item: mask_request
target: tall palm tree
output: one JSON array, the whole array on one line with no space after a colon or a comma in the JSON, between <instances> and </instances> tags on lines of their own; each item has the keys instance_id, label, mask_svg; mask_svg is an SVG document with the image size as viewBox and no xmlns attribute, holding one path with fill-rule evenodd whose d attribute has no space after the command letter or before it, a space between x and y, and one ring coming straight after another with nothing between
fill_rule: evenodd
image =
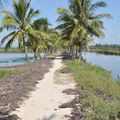
<instances>
[{"instance_id":1,"label":"tall palm tree","mask_svg":"<svg viewBox=\"0 0 120 120\"><path fill-rule=\"evenodd\" d=\"M80 58L82 58L82 51L84 46L88 45L89 42L93 41L93 36L100 38L104 37L105 36L103 31L104 27L102 19L103 18L108 17L106 18L111 18L111 15L109 14L96 14L96 10L99 8L108 6L107 5L105 2L101 1L100 1L96 3L92 3L92 1L90 0L69 0L69 9L63 8L59 8L58 11L59 16L57 20L60 24L57 27L57 29L59 29L64 39L69 40L70 40L70 46L78 46L75 48L80 48L75 50L77 51L78 49L79 57Z\"/></svg>"},{"instance_id":2,"label":"tall palm tree","mask_svg":"<svg viewBox=\"0 0 120 120\"><path fill-rule=\"evenodd\" d=\"M10 48L12 45L14 41L18 40L19 46L20 48L21 46L25 49L24 50L26 56L27 62L29 59L27 53L27 48L26 43L28 40L28 36L30 35L37 36L36 31L34 31L31 25L32 23L33 18L37 16L39 13L39 11L38 10L34 10L34 9L30 7L30 4L31 0L27 1L29 0L18 0L18 2L15 0L13 2L13 12L7 11L2 11L2 14L4 17L2 21L2 26L3 28L7 28L7 30L10 30L10 33L4 37L1 41L1 45L5 43L6 43L6 49Z\"/></svg>"}]
</instances>

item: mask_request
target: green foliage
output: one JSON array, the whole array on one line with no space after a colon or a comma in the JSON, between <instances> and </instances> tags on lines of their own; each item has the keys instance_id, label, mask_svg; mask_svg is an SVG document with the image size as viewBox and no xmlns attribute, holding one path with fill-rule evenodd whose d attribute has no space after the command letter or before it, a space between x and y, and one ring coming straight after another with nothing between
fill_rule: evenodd
<instances>
[{"instance_id":1,"label":"green foliage","mask_svg":"<svg viewBox=\"0 0 120 120\"><path fill-rule=\"evenodd\" d=\"M72 60L74 61L70 61L66 62L66 63L73 72L77 81L78 84L81 89L86 90L93 92L94 92L94 91L99 93L103 95L111 96L113 97L120 98L120 85L114 80L113 79L110 72L98 66L92 65L88 63L83 62L76 60Z\"/></svg>"},{"instance_id":2,"label":"green foliage","mask_svg":"<svg viewBox=\"0 0 120 120\"><path fill-rule=\"evenodd\" d=\"M110 104L111 103L107 103L101 99L93 95L89 96L81 101L82 106L86 108L86 109L90 112L86 114L86 120L100 120L98 119L105 120L110 120L110 117L114 117L117 118L117 116L120 110L120 103L118 102L114 102Z\"/></svg>"},{"instance_id":3,"label":"green foliage","mask_svg":"<svg viewBox=\"0 0 120 120\"><path fill-rule=\"evenodd\" d=\"M49 25L50 25L47 19L48 18L42 18L38 19L35 21L34 22L32 25L33 29L37 31L38 31L38 37L37 38L32 35L29 36L29 40L28 45L31 49L32 47L33 52L38 52L38 53L35 54L38 54L40 52L38 51L42 51L46 49L48 45L50 37L50 35L48 33L49 29Z\"/></svg>"},{"instance_id":4,"label":"green foliage","mask_svg":"<svg viewBox=\"0 0 120 120\"><path fill-rule=\"evenodd\" d=\"M87 48L88 44L92 42L93 40L93 36L100 38L102 38L105 36L103 31L104 29L104 25L102 19L103 18L112 18L110 14L104 14L106 13L100 14L96 14L96 10L99 8L106 7L107 5L105 2L101 1L100 1L96 3L92 3L92 1L90 0L69 0L69 7L68 9L64 8L58 8L58 13L59 15L57 21L59 24L56 28L60 30L60 33L62 37L65 41L69 41L68 47L69 46L75 46L79 47L79 51L78 49L74 50L82 54L83 45L84 46ZM76 54L75 52L74 54Z\"/></svg>"},{"instance_id":5,"label":"green foliage","mask_svg":"<svg viewBox=\"0 0 120 120\"><path fill-rule=\"evenodd\" d=\"M81 99L80 106L81 106L86 110L85 114L86 118L85 120L110 120L110 116L112 119L112 117L116 118L113 120L117 119L117 116L120 111L120 82L118 81L113 80L110 72L98 66L92 65L88 63L77 60L72 60L64 62L73 73L75 79L79 88L86 92L89 95L83 99Z\"/></svg>"},{"instance_id":6,"label":"green foliage","mask_svg":"<svg viewBox=\"0 0 120 120\"><path fill-rule=\"evenodd\" d=\"M5 10L1 12L3 16L2 24L2 28L0 29L4 29L4 28L10 31L10 33L3 38L2 37L1 44L1 45L5 46L6 50L7 50L13 46L11 45L15 42L13 41L18 41L19 47L21 50L25 52L26 58L28 62L29 59L27 53L28 49L33 51L36 59L39 57L39 53L42 51L46 51L46 50L55 48L58 44L59 46L59 36L57 31L54 30L56 29L50 29L49 27L50 25L47 19L48 18L41 18L37 20L33 21L33 18L37 16L39 13L39 11L32 8L31 7L30 2L31 4L31 0L17 0L19 1L13 0L13 12L7 11Z\"/></svg>"},{"instance_id":7,"label":"green foliage","mask_svg":"<svg viewBox=\"0 0 120 120\"><path fill-rule=\"evenodd\" d=\"M0 13L3 15L3 19L1 25L2 23L2 27L4 30L4 28L10 31L10 33L3 38L2 37L1 44L1 45L5 44L6 49L11 48L12 45L14 41L18 40L19 46L19 48L24 49L24 52L26 53L26 57L28 61L27 53L26 42L27 40L28 42L28 35L34 35L32 36L36 37L37 32L33 30L31 25L32 23L33 18L37 16L39 13L39 11L38 10L34 10L34 9L30 7L30 4L31 0L30 1L26 0L17 0L19 1L13 0L13 12L8 11L4 10Z\"/></svg>"},{"instance_id":8,"label":"green foliage","mask_svg":"<svg viewBox=\"0 0 120 120\"><path fill-rule=\"evenodd\" d=\"M36 20L35 20L33 24L33 28L37 30L39 30L48 31L49 27L51 24L49 23L47 18L41 18Z\"/></svg>"},{"instance_id":9,"label":"green foliage","mask_svg":"<svg viewBox=\"0 0 120 120\"><path fill-rule=\"evenodd\" d=\"M8 49L7 51L4 49L0 49L0 53L20 53L22 52L18 49Z\"/></svg>"},{"instance_id":10,"label":"green foliage","mask_svg":"<svg viewBox=\"0 0 120 120\"><path fill-rule=\"evenodd\" d=\"M39 59L39 54L40 52L49 50L50 51L56 48L56 46L57 48L60 42L59 41L59 37L60 39L58 32L54 29L49 28L49 25L52 25L48 22L47 18L41 18L35 21L34 22L32 25L33 29L38 31L38 37L36 39L33 35L29 35L28 47L33 50L34 54L36 59ZM40 31L41 34L39 34Z\"/></svg>"},{"instance_id":11,"label":"green foliage","mask_svg":"<svg viewBox=\"0 0 120 120\"><path fill-rule=\"evenodd\" d=\"M7 49L7 50L3 48L1 50L0 48L0 53L23 53L24 51L19 50L21 49L15 48ZM27 51L30 53L33 51L29 50Z\"/></svg>"}]
</instances>

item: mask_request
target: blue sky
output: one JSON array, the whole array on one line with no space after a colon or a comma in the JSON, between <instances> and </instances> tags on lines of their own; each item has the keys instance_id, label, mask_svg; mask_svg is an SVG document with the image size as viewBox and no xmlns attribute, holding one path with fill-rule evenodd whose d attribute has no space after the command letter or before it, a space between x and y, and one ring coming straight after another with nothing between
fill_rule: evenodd
<instances>
[{"instance_id":1,"label":"blue sky","mask_svg":"<svg viewBox=\"0 0 120 120\"><path fill-rule=\"evenodd\" d=\"M113 17L113 19L112 20L106 19L104 19L105 25L105 29L106 27L105 31L106 37L102 40L95 39L95 43L99 43L99 42L103 44L107 44L105 43L112 44L120 44L120 12L119 14L120 8L120 0L114 1L116 0L104 0L108 5L108 7L106 8L101 9L96 12L99 13L110 13ZM55 26L56 25L56 21L55 23L57 17L56 10L59 7L68 7L68 0L32 0L32 6L35 8L40 10L41 14L41 16L44 16L48 18L51 23ZM99 0L93 0L93 2L97 2Z\"/></svg>"},{"instance_id":2,"label":"blue sky","mask_svg":"<svg viewBox=\"0 0 120 120\"><path fill-rule=\"evenodd\" d=\"M107 44L105 43L110 44L120 44L120 12L119 14L120 8L120 0L114 1L116 0L104 0L108 5L108 7L103 9L103 8L98 10L97 13L110 13L113 17L113 19L112 20L108 19L104 19L105 25L105 29L106 27L105 31L106 37L102 40L100 40L96 39L95 42L96 43ZM32 0L32 4L31 4L34 8L39 10L40 12L40 17L47 17L50 23L52 23L53 26L56 26L57 25L56 20L57 19L57 15L56 11L58 7L68 7L68 0ZM93 0L93 2L97 2L99 0Z\"/></svg>"}]
</instances>

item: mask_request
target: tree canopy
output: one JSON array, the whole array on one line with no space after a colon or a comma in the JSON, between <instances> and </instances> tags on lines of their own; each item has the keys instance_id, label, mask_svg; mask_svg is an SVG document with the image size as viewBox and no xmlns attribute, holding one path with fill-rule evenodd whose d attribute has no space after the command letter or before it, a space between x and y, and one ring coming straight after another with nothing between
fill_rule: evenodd
<instances>
[{"instance_id":1,"label":"tree canopy","mask_svg":"<svg viewBox=\"0 0 120 120\"><path fill-rule=\"evenodd\" d=\"M68 9L64 8L58 8L58 16L59 14L57 21L59 24L56 28L60 30L60 33L63 39L67 40L69 42L68 46L76 47L75 53L77 58L78 52L81 59L82 55L82 50L84 46L88 46L89 43L93 41L93 37L103 38L105 36L103 31L104 29L104 24L102 20L102 18L111 18L113 17L109 14L104 13L102 14L96 14L96 10L99 8L106 7L107 5L105 2L101 1L100 1L96 3L92 3L92 1L90 0L69 0L69 7Z\"/></svg>"}]
</instances>

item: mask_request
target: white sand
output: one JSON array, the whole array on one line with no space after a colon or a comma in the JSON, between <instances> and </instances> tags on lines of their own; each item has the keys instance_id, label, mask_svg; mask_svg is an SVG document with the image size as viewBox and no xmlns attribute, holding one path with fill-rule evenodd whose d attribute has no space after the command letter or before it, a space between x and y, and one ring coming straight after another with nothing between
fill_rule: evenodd
<instances>
[{"instance_id":1,"label":"white sand","mask_svg":"<svg viewBox=\"0 0 120 120\"><path fill-rule=\"evenodd\" d=\"M56 84L54 79L54 75L55 71L62 67L63 65L60 59L56 59L55 61L54 59L54 65L46 75L45 73L44 79L38 83L36 90L33 92L31 94L30 98L24 102L22 106L15 112L14 113L18 115L21 119L22 120L66 120L69 118L65 118L64 115L70 115L71 111L71 109L59 109L58 106L71 100L75 97L73 96L69 96L61 92L64 90L70 88L74 88L74 83L69 83L68 85L64 85Z\"/></svg>"}]
</instances>

